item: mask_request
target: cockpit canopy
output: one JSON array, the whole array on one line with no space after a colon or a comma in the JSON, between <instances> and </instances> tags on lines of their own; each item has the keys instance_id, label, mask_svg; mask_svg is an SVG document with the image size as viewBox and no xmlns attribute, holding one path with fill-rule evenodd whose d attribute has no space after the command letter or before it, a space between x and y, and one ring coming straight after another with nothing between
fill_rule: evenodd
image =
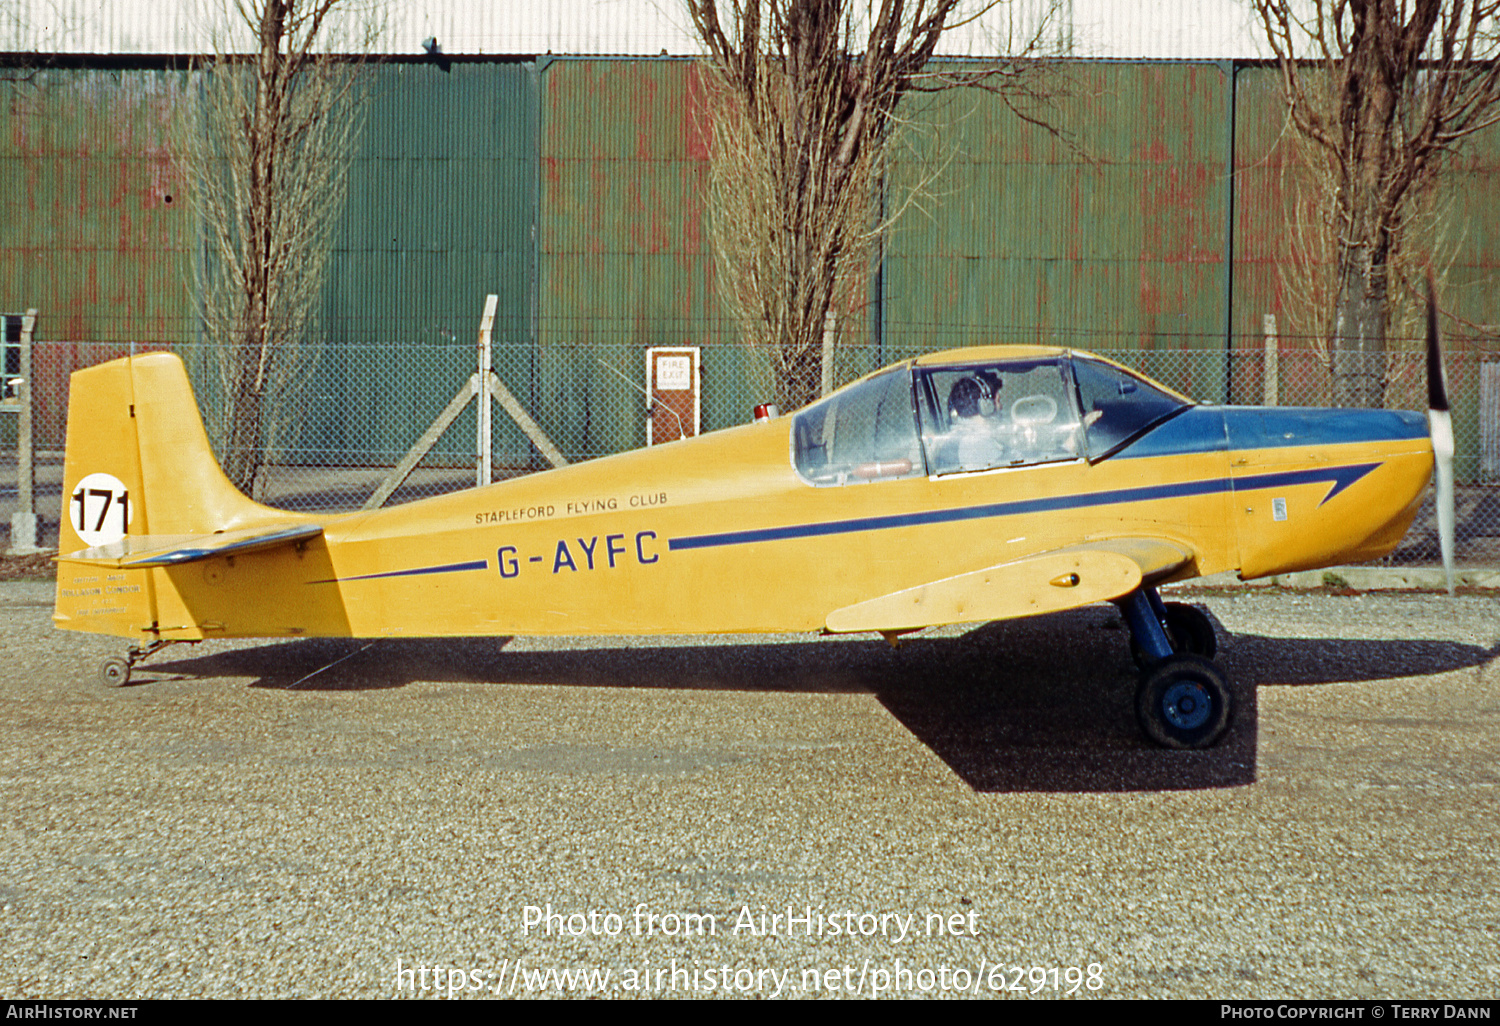
<instances>
[{"instance_id":1,"label":"cockpit canopy","mask_svg":"<svg viewBox=\"0 0 1500 1026\"><path fill-rule=\"evenodd\" d=\"M912 361L859 381L793 415L792 456L797 473L811 485L834 486L921 476L942 476L1053 462L1103 459L1157 424L1188 406L1187 401L1116 365L1081 354L1064 352L1051 356L934 363Z\"/></svg>"}]
</instances>

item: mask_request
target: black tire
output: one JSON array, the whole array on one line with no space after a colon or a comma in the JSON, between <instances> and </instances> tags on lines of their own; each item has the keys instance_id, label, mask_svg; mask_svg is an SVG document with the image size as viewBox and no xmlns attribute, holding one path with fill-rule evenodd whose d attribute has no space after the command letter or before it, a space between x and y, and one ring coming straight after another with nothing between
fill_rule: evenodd
<instances>
[{"instance_id":1,"label":"black tire","mask_svg":"<svg viewBox=\"0 0 1500 1026\"><path fill-rule=\"evenodd\" d=\"M131 671L130 663L125 659L116 657L107 659L101 664L98 674L99 681L106 687L121 687L128 683Z\"/></svg>"},{"instance_id":2,"label":"black tire","mask_svg":"<svg viewBox=\"0 0 1500 1026\"><path fill-rule=\"evenodd\" d=\"M1211 660L1217 654L1217 638L1213 623L1206 613L1196 607L1182 603L1172 602L1165 605L1168 632L1178 653L1194 655Z\"/></svg>"},{"instance_id":3,"label":"black tire","mask_svg":"<svg viewBox=\"0 0 1500 1026\"><path fill-rule=\"evenodd\" d=\"M1199 608L1182 603L1170 602L1164 604L1166 615L1165 629L1174 653L1195 655L1210 660L1217 654L1217 636L1212 620ZM1131 655L1137 666L1143 670L1149 669L1153 664L1133 637L1130 642Z\"/></svg>"},{"instance_id":4,"label":"black tire","mask_svg":"<svg viewBox=\"0 0 1500 1026\"><path fill-rule=\"evenodd\" d=\"M1142 730L1150 740L1164 747L1180 749L1199 749L1214 746L1222 737L1232 721L1232 698L1227 677L1217 665L1207 659L1192 655L1175 655L1143 673L1136 699L1137 717Z\"/></svg>"}]
</instances>

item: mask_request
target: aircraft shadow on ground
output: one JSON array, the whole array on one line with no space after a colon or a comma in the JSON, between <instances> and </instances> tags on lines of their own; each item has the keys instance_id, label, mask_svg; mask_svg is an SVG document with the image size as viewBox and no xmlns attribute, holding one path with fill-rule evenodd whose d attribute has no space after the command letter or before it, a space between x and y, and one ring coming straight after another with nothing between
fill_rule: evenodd
<instances>
[{"instance_id":1,"label":"aircraft shadow on ground","mask_svg":"<svg viewBox=\"0 0 1500 1026\"><path fill-rule=\"evenodd\" d=\"M1157 748L1141 736L1133 709L1138 675L1128 653L1128 635L1113 608L1093 607L1064 613L981 626L958 636L915 638L894 651L884 641L860 639L773 641L750 644L703 644L667 639L640 646L607 639L549 651L508 650L511 638L292 641L146 664L136 669L133 686L169 676L253 678L252 687L317 691L397 688L415 681L800 693L872 693L890 713L969 785L980 792L1111 792L1225 787L1250 784L1257 776L1258 687L1327 685L1415 676L1483 664L1497 651L1444 641L1270 638L1221 632L1221 661L1235 684L1236 724L1218 747L1186 753Z\"/></svg>"}]
</instances>

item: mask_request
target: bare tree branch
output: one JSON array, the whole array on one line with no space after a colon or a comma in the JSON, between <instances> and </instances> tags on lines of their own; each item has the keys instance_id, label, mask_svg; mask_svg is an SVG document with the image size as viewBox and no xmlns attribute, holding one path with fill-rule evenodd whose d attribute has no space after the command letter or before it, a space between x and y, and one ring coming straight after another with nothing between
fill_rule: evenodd
<instances>
[{"instance_id":1,"label":"bare tree branch","mask_svg":"<svg viewBox=\"0 0 1500 1026\"><path fill-rule=\"evenodd\" d=\"M1255 10L1278 65L1289 116L1298 133L1321 153L1313 178L1323 183L1326 217L1337 281L1332 312L1331 344L1337 400L1350 405L1381 405L1384 354L1390 321L1391 285L1408 277L1401 264L1403 251L1441 173L1465 139L1500 120L1500 0L1253 0Z\"/></svg>"},{"instance_id":2,"label":"bare tree branch","mask_svg":"<svg viewBox=\"0 0 1500 1026\"><path fill-rule=\"evenodd\" d=\"M279 402L295 373L324 280L333 224L345 200L345 177L359 129L359 61L329 55L332 22L350 6L347 0L234 0L232 15L240 44L253 43L252 53L239 52L232 41L216 40L215 53L193 69L200 105L183 127L177 153L192 188L205 239L205 253L195 270L205 340L215 359L223 401L210 419L227 476L248 493L279 426ZM354 45L364 50L374 33L369 24Z\"/></svg>"},{"instance_id":3,"label":"bare tree branch","mask_svg":"<svg viewBox=\"0 0 1500 1026\"><path fill-rule=\"evenodd\" d=\"M984 2L965 14L958 0L730 0L684 0L705 50L713 119L713 235L723 298L748 339L773 351L779 403L791 410L817 397L825 380L824 359L842 336L845 322L862 304L877 243L888 224L879 214L889 143L901 125L896 112L907 93L981 85L1006 93L1004 75L1019 83L1014 65L954 66L934 71L933 59L945 31L981 15L997 5Z\"/></svg>"}]
</instances>

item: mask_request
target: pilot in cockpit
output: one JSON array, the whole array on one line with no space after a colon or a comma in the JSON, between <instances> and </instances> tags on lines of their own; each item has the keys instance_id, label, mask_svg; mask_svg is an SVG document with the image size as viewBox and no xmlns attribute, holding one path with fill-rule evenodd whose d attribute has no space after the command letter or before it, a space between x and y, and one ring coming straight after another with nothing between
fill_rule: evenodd
<instances>
[{"instance_id":1,"label":"pilot in cockpit","mask_svg":"<svg viewBox=\"0 0 1500 1026\"><path fill-rule=\"evenodd\" d=\"M995 396L1000 381L997 376L986 374L960 378L951 388L949 396L950 434L944 449L949 470L962 471L983 469L1001 464L1004 458L1004 449L997 435Z\"/></svg>"}]
</instances>

